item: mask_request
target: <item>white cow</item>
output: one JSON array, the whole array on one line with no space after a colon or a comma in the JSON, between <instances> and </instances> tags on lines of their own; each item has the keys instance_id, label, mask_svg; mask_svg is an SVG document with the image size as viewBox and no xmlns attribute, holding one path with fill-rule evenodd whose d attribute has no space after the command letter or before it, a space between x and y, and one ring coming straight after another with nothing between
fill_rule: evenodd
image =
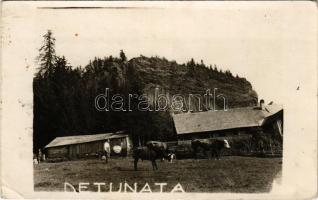
<instances>
[{"instance_id":1,"label":"white cow","mask_svg":"<svg viewBox=\"0 0 318 200\"><path fill-rule=\"evenodd\" d=\"M174 162L172 161L176 159L176 155L173 153L169 153L168 156L168 160L171 164L172 163Z\"/></svg>"}]
</instances>

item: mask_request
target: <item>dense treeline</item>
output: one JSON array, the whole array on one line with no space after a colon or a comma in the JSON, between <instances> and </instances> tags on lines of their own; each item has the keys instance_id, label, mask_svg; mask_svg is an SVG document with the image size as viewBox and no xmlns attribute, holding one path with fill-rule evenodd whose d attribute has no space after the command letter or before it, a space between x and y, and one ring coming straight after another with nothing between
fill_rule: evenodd
<instances>
[{"instance_id":1,"label":"dense treeline","mask_svg":"<svg viewBox=\"0 0 318 200\"><path fill-rule=\"evenodd\" d=\"M136 142L152 139L166 139L173 138L172 132L172 125L168 123L166 126L159 123L161 119L170 119L169 113L161 112L140 112L135 109L131 112L113 112L115 111L103 112L97 111L94 104L95 97L99 94L104 93L106 88L111 88L111 92L126 95L130 93L137 94L141 94L142 90L142 85L140 80L133 67L127 62L125 54L121 50L119 58L110 56L102 59L96 58L83 68L70 66L65 58L55 55L54 45L55 41L52 36L52 32L48 31L44 36L44 43L40 50L40 54L38 58L40 65L33 82L34 98L34 149L41 148L55 138L59 136L100 133L119 130L125 130L132 134ZM125 71L126 77L119 77L119 70ZM137 101L130 104L136 106Z\"/></svg>"},{"instance_id":2,"label":"dense treeline","mask_svg":"<svg viewBox=\"0 0 318 200\"><path fill-rule=\"evenodd\" d=\"M205 65L202 60L200 64L191 59L188 63L180 65L173 61L171 62L163 58L154 57L148 58L142 56L128 60L124 52L121 50L118 57L109 56L102 58L95 58L84 67L75 67L70 65L64 56L58 56L55 51L55 40L50 30L44 36L44 41L43 45L39 50L39 55L38 59L39 67L35 75L33 84L34 100L34 150L43 147L56 137L73 135L101 133L120 130L125 130L132 135L134 143L143 143L148 140L172 140L176 139L174 134L172 118L169 111L155 112L144 112L136 110L116 112L111 110L106 112L98 111L95 107L95 97L100 94L105 93L105 88L110 88L112 93L119 93L126 97L130 94L136 94L141 95L152 85L160 86L173 92L185 92L191 90L195 90L204 86L205 82L225 81L236 84L243 91L235 91L244 95L252 91L250 83L243 78L233 76L230 71L223 72L215 67ZM167 66L169 75L152 72L145 67L145 63L149 66L159 68L163 72ZM255 103L250 99L244 99L240 105L247 105ZM137 99L132 99L130 106L135 109L138 103ZM256 98L257 103L257 95L253 93L245 98ZM186 87L191 83L190 79L195 82L193 87ZM236 102L235 98L230 98L229 103Z\"/></svg>"}]
</instances>

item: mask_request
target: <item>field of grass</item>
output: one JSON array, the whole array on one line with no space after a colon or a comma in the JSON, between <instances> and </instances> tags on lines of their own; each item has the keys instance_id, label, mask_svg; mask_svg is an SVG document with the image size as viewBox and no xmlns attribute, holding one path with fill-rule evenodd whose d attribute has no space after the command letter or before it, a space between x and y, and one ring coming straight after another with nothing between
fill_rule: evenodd
<instances>
[{"instance_id":1,"label":"field of grass","mask_svg":"<svg viewBox=\"0 0 318 200\"><path fill-rule=\"evenodd\" d=\"M132 186L136 182L138 185L138 192L147 182L153 192L159 191L159 186L155 186L154 183L168 183L164 188L164 192L169 191L179 182L186 192L269 192L274 178L282 170L282 158L276 158L243 157L233 156L226 156L219 160L200 159L196 160L190 159L178 160L172 163L157 161L159 171L153 171L150 161L138 162L138 171L133 171L133 160L130 158L124 158L110 159L108 164L101 160L87 160L69 161L54 163L41 163L34 166L34 185L35 191L64 191L64 182L68 182L78 188L79 182L86 182L90 183L88 190L93 191L97 191L97 187L92 184L98 182L106 183L106 186L101 187L101 192L109 191L109 183L112 182L114 190L119 189L119 183L127 183Z\"/></svg>"}]
</instances>

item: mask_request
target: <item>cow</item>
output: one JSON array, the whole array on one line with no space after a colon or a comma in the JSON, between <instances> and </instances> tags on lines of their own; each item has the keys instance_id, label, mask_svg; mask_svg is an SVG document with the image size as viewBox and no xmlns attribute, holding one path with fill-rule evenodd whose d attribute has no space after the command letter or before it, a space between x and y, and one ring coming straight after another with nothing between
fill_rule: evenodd
<instances>
[{"instance_id":1,"label":"cow","mask_svg":"<svg viewBox=\"0 0 318 200\"><path fill-rule=\"evenodd\" d=\"M225 148L230 148L229 142L225 139L221 140L217 140L213 141L210 143L201 142L200 140L192 140L191 142L191 146L193 150L193 155L195 159L197 158L197 154L200 147L203 151L204 155L209 157L209 155L207 155L207 152L210 153L211 157L212 157L219 160L220 159L221 151Z\"/></svg>"},{"instance_id":2,"label":"cow","mask_svg":"<svg viewBox=\"0 0 318 200\"><path fill-rule=\"evenodd\" d=\"M134 170L137 171L137 164L139 159L143 160L147 160L151 161L153 169L154 170L158 170L158 167L156 161L158 159L168 158L167 157L165 150L162 148L154 145L150 143L143 147L138 147L133 149L134 166Z\"/></svg>"},{"instance_id":3,"label":"cow","mask_svg":"<svg viewBox=\"0 0 318 200\"><path fill-rule=\"evenodd\" d=\"M173 163L173 159L174 161L176 159L176 155L173 153L168 153L167 158L168 156L168 161L169 163Z\"/></svg>"}]
</instances>

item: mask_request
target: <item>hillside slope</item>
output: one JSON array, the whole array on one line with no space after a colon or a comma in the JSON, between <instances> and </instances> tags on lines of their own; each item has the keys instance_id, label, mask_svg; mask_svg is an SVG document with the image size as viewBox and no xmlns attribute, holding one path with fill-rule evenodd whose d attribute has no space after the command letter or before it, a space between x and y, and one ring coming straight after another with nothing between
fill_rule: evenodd
<instances>
[{"instance_id":1,"label":"hillside slope","mask_svg":"<svg viewBox=\"0 0 318 200\"><path fill-rule=\"evenodd\" d=\"M227 101L227 107L231 108L236 107L252 106L257 104L257 94L253 89L251 84L244 78L236 77L232 76L231 72L227 71L223 73L216 69L207 67L203 64L192 63L191 67L191 62L184 64L178 64L173 61L169 61L163 58L153 57L148 58L148 57L141 56L130 60L129 59L129 64L133 66L144 86L144 91L150 99L154 99L154 94L155 88L159 88L159 93L170 97L175 94L180 94L186 97L190 94L205 94L209 88L212 94L215 87L217 89L216 95L223 94ZM223 98L217 98L217 108L223 108ZM194 102L190 105L197 105L198 102ZM205 100L201 100L201 103L205 104ZM195 101L196 99L192 97L191 101ZM184 102L188 105L188 100ZM194 110L198 109L197 106Z\"/></svg>"}]
</instances>

